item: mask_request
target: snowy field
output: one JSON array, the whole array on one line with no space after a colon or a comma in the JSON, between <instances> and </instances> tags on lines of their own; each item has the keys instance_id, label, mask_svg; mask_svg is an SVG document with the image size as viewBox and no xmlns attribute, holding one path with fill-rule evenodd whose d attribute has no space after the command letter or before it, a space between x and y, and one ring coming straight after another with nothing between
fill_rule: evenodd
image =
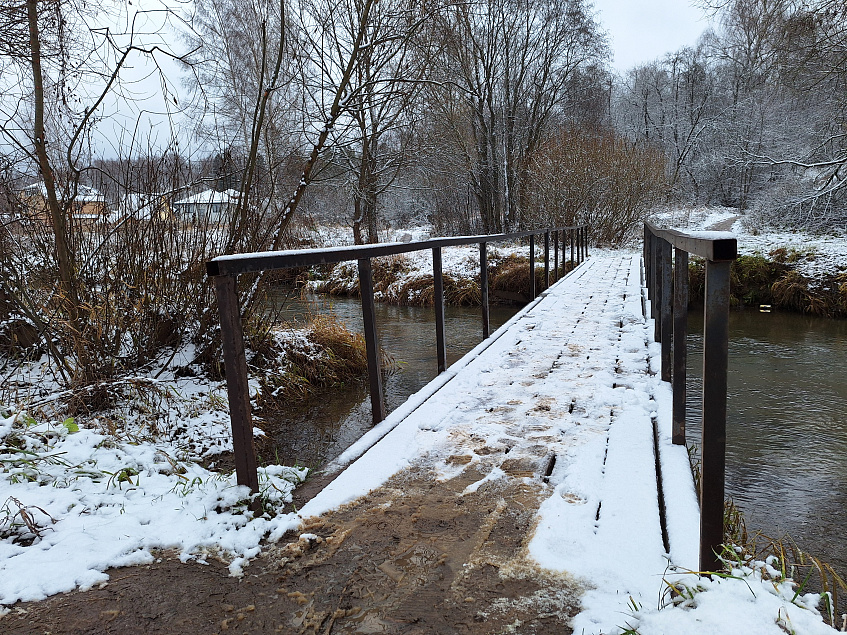
<instances>
[{"instance_id":1,"label":"snowy field","mask_svg":"<svg viewBox=\"0 0 847 635\"><path fill-rule=\"evenodd\" d=\"M728 208L690 208L657 214L653 219L657 224L684 231L688 230L695 231L713 229L722 223L730 226L723 229L737 235L739 255L760 255L768 257L771 252L777 249L784 249L797 252L796 270L807 278L818 279L829 274L833 275L847 271L847 236L843 232L827 235L811 234L804 232L764 231L758 227L753 227L747 217L739 214L737 210Z\"/></svg>"},{"instance_id":2,"label":"snowy field","mask_svg":"<svg viewBox=\"0 0 847 635\"><path fill-rule=\"evenodd\" d=\"M176 549L183 560L219 557L230 563L231 574L239 576L268 541L279 540L286 531L298 528L303 516L330 508L367 491L361 480L345 489L328 491L300 514L278 512L307 472L298 468L269 465L259 470L265 514L256 517L248 510L248 492L235 484L234 474L220 474L200 466L202 461L231 448L224 387L193 380L162 378L168 413L153 425L137 413L114 425L95 416L70 418L39 405L47 402L51 386L42 384L29 398L0 408L0 612L19 601L37 600L65 591L90 588L108 581L107 568L154 561L156 549ZM573 570L592 586L583 599L584 609L576 622L585 633L616 633L632 627L643 635L665 633L833 633L816 611L818 596L797 593L797 584L786 579L769 563L745 563L726 577L706 578L685 572L694 566L689 556L652 552L631 555L624 566L619 550L582 549L578 559L563 550L571 543L558 540L551 519L564 512L561 503L553 498L540 512L539 529L530 549L541 568ZM809 239L793 235L791 244L779 243L779 235L739 235L740 250L752 249L767 253L771 245L816 251L816 266L847 266L842 239ZM385 479L421 449L411 442L389 462L379 445L353 466ZM722 211L689 212L671 219L676 228L707 229L734 214ZM465 274L479 266L476 248L445 250L444 273ZM652 327L640 320L640 301L632 302L627 316L632 347L643 347ZM688 501L673 522L679 536L696 526L696 510L692 512L689 490L679 495ZM585 498L600 495L575 473L561 472L553 488L580 488ZM676 458L666 465L673 482L690 483L687 462ZM626 547L631 529L623 515L607 540ZM583 276L586 294L604 295L610 290L602 277ZM393 414L383 425L391 427L430 391L430 386ZM617 450L641 461L653 447L630 447L623 437ZM660 421L667 425L669 404L661 386L656 391ZM629 597L620 595L617 574L644 592ZM431 272L431 257L426 251L416 258L416 267ZM450 447L427 447L428 453L445 460ZM680 593L673 602L666 581L671 581ZM474 349L456 368L466 365L481 351ZM614 477L623 484L631 476L625 469ZM346 457L351 461L365 450L353 448ZM636 563L650 561L650 572L640 571ZM426 229L408 233L416 240L425 237ZM596 251L597 259L621 256ZM614 367L614 359L601 358L598 362ZM655 368L656 345L649 348ZM455 370L434 381L448 381ZM532 304L515 319L534 309Z\"/></svg>"}]
</instances>

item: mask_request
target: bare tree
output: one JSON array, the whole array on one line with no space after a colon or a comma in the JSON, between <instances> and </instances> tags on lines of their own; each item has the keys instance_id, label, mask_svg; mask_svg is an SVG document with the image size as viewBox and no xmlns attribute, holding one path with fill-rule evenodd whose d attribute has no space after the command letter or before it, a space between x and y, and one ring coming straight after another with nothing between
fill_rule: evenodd
<instances>
[{"instance_id":1,"label":"bare tree","mask_svg":"<svg viewBox=\"0 0 847 635\"><path fill-rule=\"evenodd\" d=\"M69 0L48 3L26 0L22 2L4 2L0 11L0 24L5 28L0 54L4 80L11 80L0 97L0 136L10 155L14 155L20 170L39 182L36 189L52 241L49 269L59 285L47 298L37 298L26 284L27 271L12 268L12 263L4 259L3 278L10 283L17 304L38 326L54 354L57 372L69 383L88 382L107 370L111 363L102 357L102 331L96 327L97 293L85 277L90 244L82 235L76 213L86 182L96 170L92 159L97 142L95 129L109 114L114 100L127 97L124 80L131 65L148 63L158 70L161 59L180 57L166 46L161 38L150 34L176 17L168 8L146 11L114 7L112 11ZM162 74L162 86L168 86L167 78ZM61 351L56 347L55 340L61 340Z\"/></svg>"},{"instance_id":2,"label":"bare tree","mask_svg":"<svg viewBox=\"0 0 847 635\"><path fill-rule=\"evenodd\" d=\"M616 103L617 127L629 137L661 146L668 158L668 183L671 189L698 196L701 185L700 176L693 168L716 117L720 115L715 92L713 69L701 45L696 48L686 47L661 59L632 69L618 92Z\"/></svg>"},{"instance_id":3,"label":"bare tree","mask_svg":"<svg viewBox=\"0 0 847 635\"><path fill-rule=\"evenodd\" d=\"M466 159L466 167L485 231L492 232L519 225L527 198L529 158L550 132L551 126L568 104L570 83L580 71L603 60L607 53L605 41L586 4L580 0L521 0L517 2L501 0L481 0L474 2L450 3L444 11L441 26L444 39L441 77L445 89L431 101L442 109L440 115L454 131L454 138Z\"/></svg>"}]
</instances>

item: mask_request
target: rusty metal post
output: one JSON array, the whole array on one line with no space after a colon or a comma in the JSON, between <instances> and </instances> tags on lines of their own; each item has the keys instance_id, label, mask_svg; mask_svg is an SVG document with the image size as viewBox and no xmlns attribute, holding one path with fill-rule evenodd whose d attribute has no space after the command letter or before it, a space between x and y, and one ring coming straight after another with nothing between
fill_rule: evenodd
<instances>
[{"instance_id":1,"label":"rusty metal post","mask_svg":"<svg viewBox=\"0 0 847 635\"><path fill-rule=\"evenodd\" d=\"M549 290L550 284L550 231L549 229L545 231L544 238L544 288Z\"/></svg>"},{"instance_id":2,"label":"rusty metal post","mask_svg":"<svg viewBox=\"0 0 847 635\"><path fill-rule=\"evenodd\" d=\"M686 445L686 408L687 396L686 392L687 336L688 305L689 297L688 262L688 252L682 249L675 248L674 292L673 323L673 383L672 430L672 442L676 445Z\"/></svg>"},{"instance_id":3,"label":"rusty metal post","mask_svg":"<svg viewBox=\"0 0 847 635\"><path fill-rule=\"evenodd\" d=\"M358 267L362 305L364 333L366 345L372 417L374 423L378 423L386 418L386 410L383 392L381 370L379 362L379 346L374 303L372 266L370 258L358 259Z\"/></svg>"},{"instance_id":4,"label":"rusty metal post","mask_svg":"<svg viewBox=\"0 0 847 635\"><path fill-rule=\"evenodd\" d=\"M247 367L235 276L229 275L213 276L221 326L221 335L233 440L233 451L235 463L237 483L249 487L252 493L258 493L259 489L256 460L254 451ZM258 511L259 501L254 499L254 511Z\"/></svg>"},{"instance_id":5,"label":"rusty metal post","mask_svg":"<svg viewBox=\"0 0 847 635\"><path fill-rule=\"evenodd\" d=\"M671 353L673 333L672 294L672 246L666 239L660 239L660 245L662 261L662 269L660 273L662 290L660 312L661 328L661 376L663 381L671 381L672 373L672 353Z\"/></svg>"},{"instance_id":6,"label":"rusty metal post","mask_svg":"<svg viewBox=\"0 0 847 635\"><path fill-rule=\"evenodd\" d=\"M482 335L483 339L487 339L490 335L489 289L488 284L487 244L483 242L479 244L480 260L480 281L481 297L482 319Z\"/></svg>"},{"instance_id":7,"label":"rusty metal post","mask_svg":"<svg viewBox=\"0 0 847 635\"><path fill-rule=\"evenodd\" d=\"M436 331L436 340L438 373L443 373L446 369L445 317L444 310L444 302L441 248L432 248L433 267L434 289L434 300Z\"/></svg>"},{"instance_id":8,"label":"rusty metal post","mask_svg":"<svg viewBox=\"0 0 847 635\"><path fill-rule=\"evenodd\" d=\"M535 269L535 234L530 234L530 246L529 257L530 261L529 266L530 285L529 296L530 301L534 300L536 296Z\"/></svg>"},{"instance_id":9,"label":"rusty metal post","mask_svg":"<svg viewBox=\"0 0 847 635\"><path fill-rule=\"evenodd\" d=\"M702 455L701 476L700 571L718 571L722 565L716 552L724 539L723 516L724 512L727 383L730 281L730 261L707 261L704 318Z\"/></svg>"}]
</instances>

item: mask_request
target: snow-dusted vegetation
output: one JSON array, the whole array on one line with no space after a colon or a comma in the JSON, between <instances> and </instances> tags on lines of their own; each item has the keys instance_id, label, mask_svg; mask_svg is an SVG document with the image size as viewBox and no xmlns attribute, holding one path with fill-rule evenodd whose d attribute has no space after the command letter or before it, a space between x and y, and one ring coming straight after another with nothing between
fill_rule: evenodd
<instances>
[{"instance_id":1,"label":"snow-dusted vegetation","mask_svg":"<svg viewBox=\"0 0 847 635\"><path fill-rule=\"evenodd\" d=\"M259 508L225 466L232 448L217 302L204 265L218 255L585 226L592 249L637 250L642 221L649 218L680 229L734 231L742 257L733 270L736 304L760 304L830 317L847 317L846 184L847 11L837 0L740 0L701 3L713 10L714 26L698 42L620 75L612 72L604 26L588 0L481 0L419 3L402 0L202 0L140 8L133 3L9 0L0 5L0 501L0 606L101 583L111 566L152 561L158 549L175 549L183 559L223 558L236 575L264 546L300 522L285 505L308 471L298 466L262 464ZM355 381L367 372L363 338L328 315L295 326L280 323L280 289L356 296L359 287L355 263L239 277L238 292L259 438L263 413ZM712 624L717 632L821 632L827 598L803 593L780 562L739 554L719 577L669 572L659 610L634 600L619 629L624 633L695 632L694 622ZM374 261L377 301L425 306L433 302L431 251ZM529 250L524 242L489 244L489 285L494 301L527 300ZM475 305L481 301L478 249L459 247L443 250L444 286L448 304ZM575 265L561 252L562 275Z\"/></svg>"}]
</instances>

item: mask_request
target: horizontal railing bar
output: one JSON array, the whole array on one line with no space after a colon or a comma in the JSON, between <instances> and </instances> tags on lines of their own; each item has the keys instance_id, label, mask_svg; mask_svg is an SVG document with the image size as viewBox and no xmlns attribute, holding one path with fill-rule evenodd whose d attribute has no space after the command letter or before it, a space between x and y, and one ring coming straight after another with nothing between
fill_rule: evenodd
<instances>
[{"instance_id":1,"label":"horizontal railing bar","mask_svg":"<svg viewBox=\"0 0 847 635\"><path fill-rule=\"evenodd\" d=\"M664 239L675 247L714 262L737 260L737 239L731 234L727 232L693 232L685 233L668 229L663 229L650 222L644 222L653 234Z\"/></svg>"},{"instance_id":2,"label":"horizontal railing bar","mask_svg":"<svg viewBox=\"0 0 847 635\"><path fill-rule=\"evenodd\" d=\"M385 243L309 249L262 252L219 256L206 263L208 276L233 275L270 270L338 263L366 258L394 255L436 248L511 240L546 233L547 229L540 230L501 234L483 235L442 238L406 243ZM551 228L550 231L574 230L584 226Z\"/></svg>"}]
</instances>

